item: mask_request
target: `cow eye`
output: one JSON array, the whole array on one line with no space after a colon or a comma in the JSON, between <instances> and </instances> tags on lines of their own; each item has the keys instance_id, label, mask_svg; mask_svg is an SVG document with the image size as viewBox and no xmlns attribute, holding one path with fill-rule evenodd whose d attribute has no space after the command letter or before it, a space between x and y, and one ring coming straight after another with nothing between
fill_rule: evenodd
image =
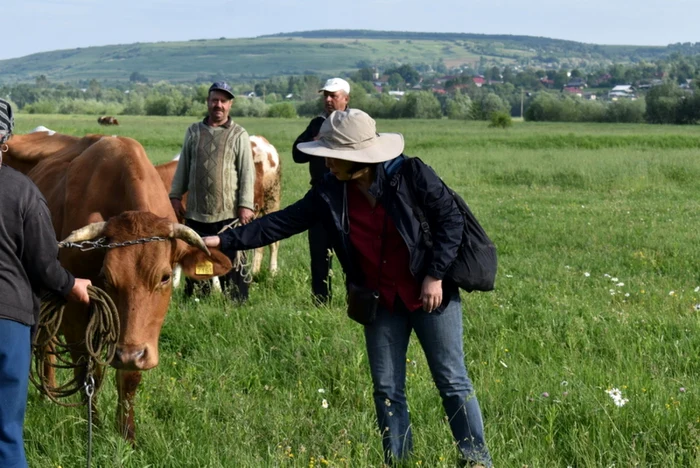
<instances>
[{"instance_id":1,"label":"cow eye","mask_svg":"<svg viewBox=\"0 0 700 468\"><path fill-rule=\"evenodd\" d=\"M161 279L161 284L167 284L171 279L171 275L169 274L164 274Z\"/></svg>"}]
</instances>

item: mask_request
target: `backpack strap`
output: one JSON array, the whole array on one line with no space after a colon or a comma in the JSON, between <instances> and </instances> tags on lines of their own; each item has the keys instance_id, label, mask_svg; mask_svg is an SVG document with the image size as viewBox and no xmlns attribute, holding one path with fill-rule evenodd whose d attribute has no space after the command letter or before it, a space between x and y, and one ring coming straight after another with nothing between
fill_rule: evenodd
<instances>
[{"instance_id":1,"label":"backpack strap","mask_svg":"<svg viewBox=\"0 0 700 468\"><path fill-rule=\"evenodd\" d=\"M418 158L411 158L405 157L407 161L408 173L404 173L404 180L406 184L407 190L411 200L412 207L414 214L418 220L423 234L422 240L426 248L432 249L433 245L431 230L423 209L417 201L416 199L415 174L417 164L423 162Z\"/></svg>"},{"instance_id":2,"label":"backpack strap","mask_svg":"<svg viewBox=\"0 0 700 468\"><path fill-rule=\"evenodd\" d=\"M400 170L404 162L411 159L402 154L397 157L393 159L386 161L382 163L384 171L388 178L390 178Z\"/></svg>"}]
</instances>

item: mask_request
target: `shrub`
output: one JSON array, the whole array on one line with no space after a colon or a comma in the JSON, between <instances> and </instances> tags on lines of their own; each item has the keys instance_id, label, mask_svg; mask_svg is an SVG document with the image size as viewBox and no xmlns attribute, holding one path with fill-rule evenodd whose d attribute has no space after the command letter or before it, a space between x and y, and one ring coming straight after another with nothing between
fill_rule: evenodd
<instances>
[{"instance_id":1,"label":"shrub","mask_svg":"<svg viewBox=\"0 0 700 468\"><path fill-rule=\"evenodd\" d=\"M644 122L644 118L646 107L645 101L641 99L636 100L619 100L611 103L607 106L605 114L605 121L610 122L641 123Z\"/></svg>"},{"instance_id":2,"label":"shrub","mask_svg":"<svg viewBox=\"0 0 700 468\"><path fill-rule=\"evenodd\" d=\"M123 114L130 115L145 115L145 99L141 96L137 94L131 94L122 112Z\"/></svg>"},{"instance_id":3,"label":"shrub","mask_svg":"<svg viewBox=\"0 0 700 468\"><path fill-rule=\"evenodd\" d=\"M456 119L467 120L472 118L472 102L469 96L458 91L457 91L452 99L448 100L447 105L447 116L451 119Z\"/></svg>"},{"instance_id":4,"label":"shrub","mask_svg":"<svg viewBox=\"0 0 700 468\"><path fill-rule=\"evenodd\" d=\"M292 103L288 102L284 102L280 103L277 103L270 106L267 111L267 117L280 118L293 118L297 117L297 113L296 109Z\"/></svg>"},{"instance_id":5,"label":"shrub","mask_svg":"<svg viewBox=\"0 0 700 468\"><path fill-rule=\"evenodd\" d=\"M191 116L196 117L204 117L208 111L207 106L204 102L196 101L189 101L183 110L183 115Z\"/></svg>"},{"instance_id":6,"label":"shrub","mask_svg":"<svg viewBox=\"0 0 700 468\"><path fill-rule=\"evenodd\" d=\"M307 101L300 102L296 107L296 111L298 115L308 117L316 116L323 111L323 106L320 100L318 98L317 100Z\"/></svg>"},{"instance_id":7,"label":"shrub","mask_svg":"<svg viewBox=\"0 0 700 468\"><path fill-rule=\"evenodd\" d=\"M231 116L246 117L264 117L267 113L268 106L260 98L242 98L234 101L234 104L231 109L230 114Z\"/></svg>"},{"instance_id":8,"label":"shrub","mask_svg":"<svg viewBox=\"0 0 700 468\"><path fill-rule=\"evenodd\" d=\"M485 95L478 101L473 102L472 107L472 115L475 120L489 120L493 113L501 112L506 113L508 108L504 101L497 95L493 93L489 93Z\"/></svg>"},{"instance_id":9,"label":"shrub","mask_svg":"<svg viewBox=\"0 0 700 468\"><path fill-rule=\"evenodd\" d=\"M432 93L426 91L410 92L396 105L395 112L395 117L431 119L438 119L442 117L442 111L440 103Z\"/></svg>"},{"instance_id":10,"label":"shrub","mask_svg":"<svg viewBox=\"0 0 700 468\"><path fill-rule=\"evenodd\" d=\"M145 105L145 110L147 115L157 115L161 116L176 115L176 103L172 98L166 95L154 95L147 97Z\"/></svg>"},{"instance_id":11,"label":"shrub","mask_svg":"<svg viewBox=\"0 0 700 468\"><path fill-rule=\"evenodd\" d=\"M616 122L637 123L643 121L646 106L644 100L622 100L609 103L583 99L579 97L552 94L543 92L538 94L529 105L525 113L525 119L529 121L591 122Z\"/></svg>"},{"instance_id":12,"label":"shrub","mask_svg":"<svg viewBox=\"0 0 700 468\"><path fill-rule=\"evenodd\" d=\"M31 114L52 114L57 112L58 107L56 102L51 100L46 99L42 99L32 104L25 105L24 111Z\"/></svg>"},{"instance_id":13,"label":"shrub","mask_svg":"<svg viewBox=\"0 0 700 468\"><path fill-rule=\"evenodd\" d=\"M500 128L505 129L510 127L513 125L512 118L507 112L494 112L491 114L489 128Z\"/></svg>"},{"instance_id":14,"label":"shrub","mask_svg":"<svg viewBox=\"0 0 700 468\"><path fill-rule=\"evenodd\" d=\"M98 101L94 99L79 99L63 98L58 103L57 113L69 115L74 114L99 115L117 115L123 113L123 106L116 102L110 102Z\"/></svg>"}]
</instances>

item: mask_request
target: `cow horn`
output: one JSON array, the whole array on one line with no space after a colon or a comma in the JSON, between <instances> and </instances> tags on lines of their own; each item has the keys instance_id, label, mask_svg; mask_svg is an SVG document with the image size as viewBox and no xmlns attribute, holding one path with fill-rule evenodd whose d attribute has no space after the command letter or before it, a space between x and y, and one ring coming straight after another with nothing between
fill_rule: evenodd
<instances>
[{"instance_id":1,"label":"cow horn","mask_svg":"<svg viewBox=\"0 0 700 468\"><path fill-rule=\"evenodd\" d=\"M172 225L170 237L180 239L191 245L196 247L203 251L208 255L211 255L203 240L194 230L182 224L178 223L173 223Z\"/></svg>"},{"instance_id":2,"label":"cow horn","mask_svg":"<svg viewBox=\"0 0 700 468\"><path fill-rule=\"evenodd\" d=\"M80 242L94 239L102 235L104 230L107 222L95 222L74 231L65 239L61 243Z\"/></svg>"}]
</instances>

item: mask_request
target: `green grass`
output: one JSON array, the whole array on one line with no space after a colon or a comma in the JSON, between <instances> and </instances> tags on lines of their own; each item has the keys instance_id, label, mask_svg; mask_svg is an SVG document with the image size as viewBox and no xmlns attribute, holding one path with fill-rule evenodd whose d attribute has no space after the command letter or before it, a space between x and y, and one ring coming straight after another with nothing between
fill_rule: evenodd
<instances>
[{"instance_id":1,"label":"green grass","mask_svg":"<svg viewBox=\"0 0 700 468\"><path fill-rule=\"evenodd\" d=\"M408 154L420 156L464 196L499 249L499 273L496 292L464 295L465 348L467 364L481 403L487 439L497 467L700 467L700 291L700 243L697 232L700 225L700 135L695 127L515 123L511 130L488 129L485 122L379 121L379 131L403 131ZM310 304L307 239L301 235L282 242L280 253L281 274L273 278L265 270L252 286L250 303L238 309L216 297L194 303L176 293L162 331L160 367L145 373L137 401L137 447L124 443L114 430L115 390L111 377L98 397L103 423L95 432L94 466L142 467L381 466L380 439L375 429L370 380L360 327L345 317L341 273L333 281L334 298L331 307L316 309ZM71 467L84 465L86 423L84 409L65 409L43 400L31 389L25 434L31 467ZM415 457L407 466L454 467L455 453L441 405L419 346L413 341L409 349L408 395L414 427ZM20 132L41 124L70 134L106 131L141 140L153 161L166 161L177 152L190 118L125 117L120 128L99 128L93 116L20 116L16 120ZM265 135L279 150L283 161L283 206L297 199L308 187L307 167L292 163L290 145L307 120L244 119L240 122L253 134ZM604 390L618 387L630 402L618 409ZM323 397L329 401L329 409L320 408Z\"/></svg>"}]
</instances>

